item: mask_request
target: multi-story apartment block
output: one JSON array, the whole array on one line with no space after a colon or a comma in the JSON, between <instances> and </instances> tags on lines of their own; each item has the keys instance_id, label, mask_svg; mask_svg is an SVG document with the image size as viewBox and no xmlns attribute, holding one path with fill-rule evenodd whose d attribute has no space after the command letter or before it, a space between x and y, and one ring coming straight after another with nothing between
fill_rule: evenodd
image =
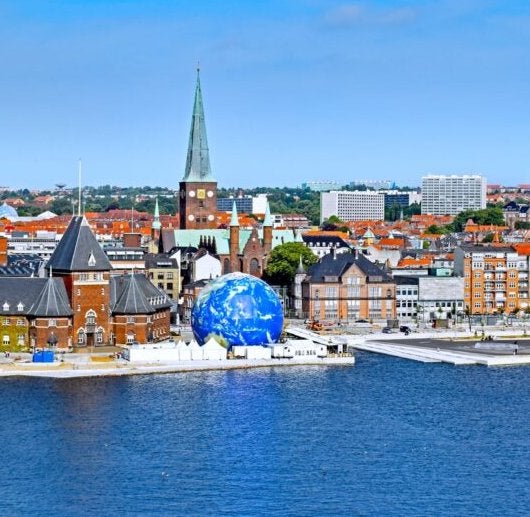
<instances>
[{"instance_id":1,"label":"multi-story apartment block","mask_svg":"<svg viewBox=\"0 0 530 517\"><path fill-rule=\"evenodd\" d=\"M482 209L486 207L486 178L479 175L448 176L438 175L429 175L422 178L422 214L443 215L455 215L465 210L472 209Z\"/></svg>"},{"instance_id":2,"label":"multi-story apartment block","mask_svg":"<svg viewBox=\"0 0 530 517\"><path fill-rule=\"evenodd\" d=\"M364 220L384 220L384 215L385 199L384 194L372 191L331 191L331 192L321 192L321 222L334 215L345 221Z\"/></svg>"},{"instance_id":3,"label":"multi-story apartment block","mask_svg":"<svg viewBox=\"0 0 530 517\"><path fill-rule=\"evenodd\" d=\"M311 266L308 270L306 278L301 282L302 288L302 311L308 318L317 320L349 321L353 322L357 319L395 319L395 283L389 275L362 255L353 253L341 253L337 254L333 252L321 258L319 262Z\"/></svg>"},{"instance_id":4,"label":"multi-story apartment block","mask_svg":"<svg viewBox=\"0 0 530 517\"><path fill-rule=\"evenodd\" d=\"M464 278L464 302L466 307L473 314L510 313L527 309L528 305L529 291L528 287L529 267L528 256L518 254L514 248L508 247L482 246L461 246L455 250L455 272Z\"/></svg>"}]
</instances>

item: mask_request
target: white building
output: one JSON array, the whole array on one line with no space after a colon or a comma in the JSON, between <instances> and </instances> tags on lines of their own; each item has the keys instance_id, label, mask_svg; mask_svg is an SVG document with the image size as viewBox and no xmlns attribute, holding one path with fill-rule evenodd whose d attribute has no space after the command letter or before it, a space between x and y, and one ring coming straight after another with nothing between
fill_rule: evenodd
<instances>
[{"instance_id":1,"label":"white building","mask_svg":"<svg viewBox=\"0 0 530 517\"><path fill-rule=\"evenodd\" d=\"M464 312L464 279L460 277L410 276L400 275L394 276L396 283L396 314L399 321L415 320L427 322L437 319L451 319Z\"/></svg>"},{"instance_id":2,"label":"white building","mask_svg":"<svg viewBox=\"0 0 530 517\"><path fill-rule=\"evenodd\" d=\"M365 220L384 220L384 194L372 191L331 191L331 192L321 192L321 212L320 216L321 222L333 215L344 221Z\"/></svg>"},{"instance_id":3,"label":"white building","mask_svg":"<svg viewBox=\"0 0 530 517\"><path fill-rule=\"evenodd\" d=\"M478 175L449 176L437 175L429 175L422 178L422 214L443 215L455 215L465 210L471 209L474 210L486 208L486 193L487 183L485 177Z\"/></svg>"}]
</instances>

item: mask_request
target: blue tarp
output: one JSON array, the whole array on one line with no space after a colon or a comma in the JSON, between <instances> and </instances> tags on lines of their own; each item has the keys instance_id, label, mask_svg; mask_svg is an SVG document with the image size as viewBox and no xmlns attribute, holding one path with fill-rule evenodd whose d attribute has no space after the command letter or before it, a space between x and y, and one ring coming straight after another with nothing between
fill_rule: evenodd
<instances>
[{"instance_id":1,"label":"blue tarp","mask_svg":"<svg viewBox=\"0 0 530 517\"><path fill-rule=\"evenodd\" d=\"M43 351L35 352L32 357L32 362L37 363L52 363L54 360L54 352L50 350L45 350Z\"/></svg>"}]
</instances>

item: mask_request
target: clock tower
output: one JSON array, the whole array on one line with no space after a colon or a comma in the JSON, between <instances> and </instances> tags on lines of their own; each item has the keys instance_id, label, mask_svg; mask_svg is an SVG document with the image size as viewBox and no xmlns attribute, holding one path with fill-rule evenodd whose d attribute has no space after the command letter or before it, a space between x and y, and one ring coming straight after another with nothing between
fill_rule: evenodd
<instances>
[{"instance_id":1,"label":"clock tower","mask_svg":"<svg viewBox=\"0 0 530 517\"><path fill-rule=\"evenodd\" d=\"M199 70L197 70L197 80L185 171L184 176L179 183L179 223L180 229L212 229L217 227L216 215L217 209L217 182L213 177L211 171L201 90L200 85Z\"/></svg>"}]
</instances>

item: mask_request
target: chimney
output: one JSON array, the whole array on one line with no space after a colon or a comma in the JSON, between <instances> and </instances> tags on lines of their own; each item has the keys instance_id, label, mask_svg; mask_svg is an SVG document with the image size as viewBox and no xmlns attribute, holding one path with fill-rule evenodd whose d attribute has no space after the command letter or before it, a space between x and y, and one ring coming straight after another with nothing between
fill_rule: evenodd
<instances>
[{"instance_id":1,"label":"chimney","mask_svg":"<svg viewBox=\"0 0 530 517\"><path fill-rule=\"evenodd\" d=\"M126 247L140 247L141 245L141 234L137 233L124 233L123 236L123 246Z\"/></svg>"}]
</instances>

